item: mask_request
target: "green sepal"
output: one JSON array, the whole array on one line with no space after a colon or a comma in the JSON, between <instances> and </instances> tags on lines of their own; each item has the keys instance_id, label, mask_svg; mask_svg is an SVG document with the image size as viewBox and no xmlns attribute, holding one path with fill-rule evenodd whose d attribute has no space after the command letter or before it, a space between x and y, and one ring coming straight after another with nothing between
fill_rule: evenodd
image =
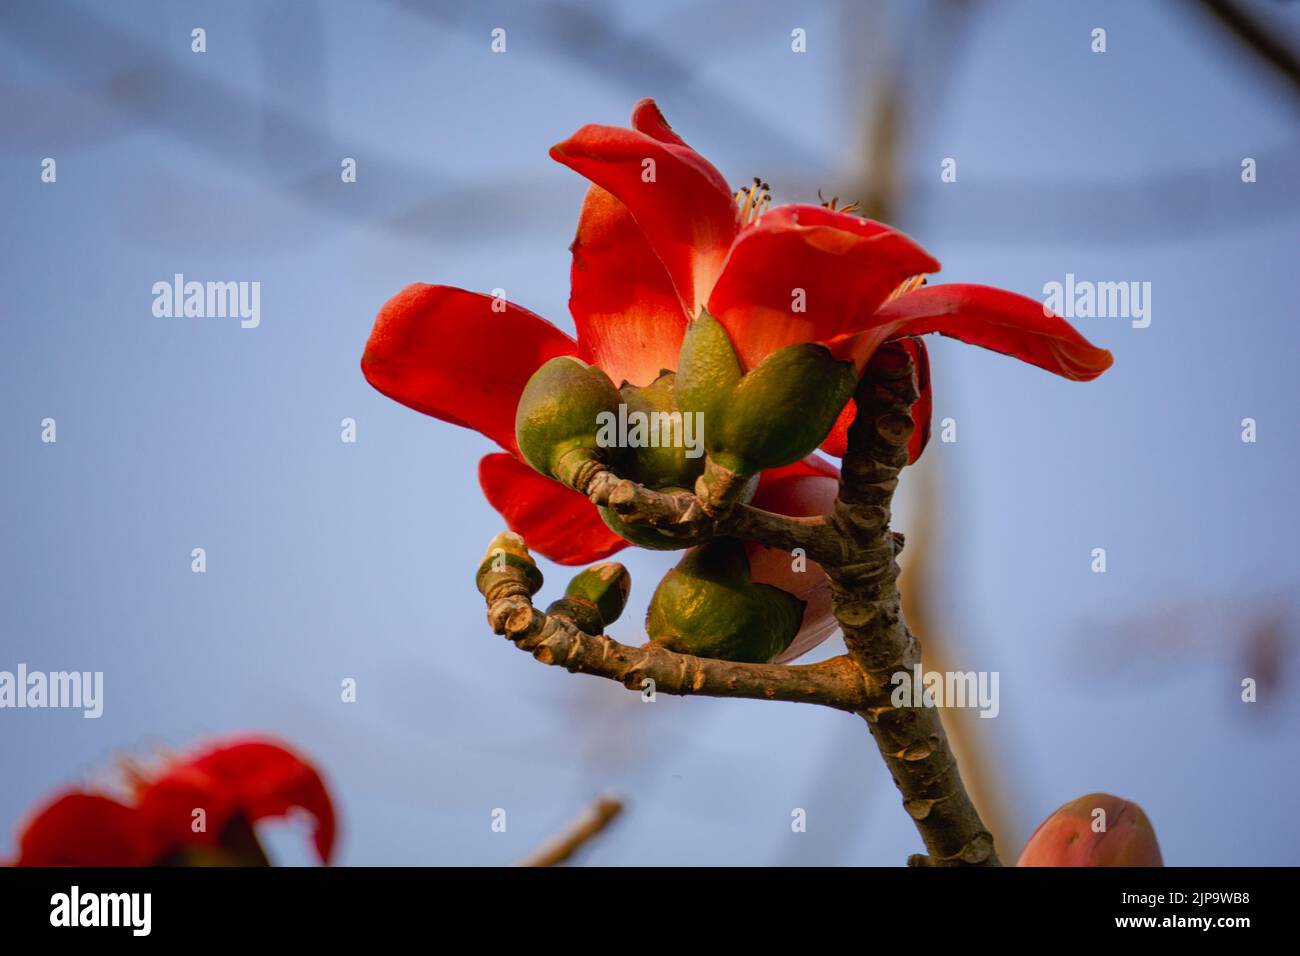
<instances>
[{"instance_id":1,"label":"green sepal","mask_svg":"<svg viewBox=\"0 0 1300 956\"><path fill-rule=\"evenodd\" d=\"M836 360L825 346L813 343L798 343L775 350L746 375L730 395L725 416L710 426L719 450L718 461L728 464L725 456L733 456L740 461L739 473L747 474L791 464L811 453L824 441L855 390L857 379L853 362Z\"/></svg>"},{"instance_id":2,"label":"green sepal","mask_svg":"<svg viewBox=\"0 0 1300 956\"><path fill-rule=\"evenodd\" d=\"M569 484L581 462L595 460L614 465L621 449L600 446L598 442L602 412L616 415L621 396L603 370L570 356L559 356L543 364L528 381L520 397L516 412L515 434L522 456L534 469L547 476Z\"/></svg>"},{"instance_id":3,"label":"green sepal","mask_svg":"<svg viewBox=\"0 0 1300 956\"><path fill-rule=\"evenodd\" d=\"M691 437L697 454L689 458L685 442L686 414L678 408L676 394L676 374L665 369L651 384L641 387L626 385L620 390L621 400L626 405L629 422L638 413L644 415L647 421L657 420L658 448L647 445L625 449L623 475L655 491L668 488L691 488L704 467L704 450L701 443L703 436L694 428L695 418L691 418Z\"/></svg>"},{"instance_id":4,"label":"green sepal","mask_svg":"<svg viewBox=\"0 0 1300 956\"><path fill-rule=\"evenodd\" d=\"M690 323L684 337L676 380L677 403L683 412L704 412L704 443L710 459L726 471L743 477L794 463L813 451L827 437L857 384L853 362L836 360L824 345L800 342L775 350L744 375L727 331L706 311Z\"/></svg>"},{"instance_id":5,"label":"green sepal","mask_svg":"<svg viewBox=\"0 0 1300 956\"><path fill-rule=\"evenodd\" d=\"M683 338L675 382L677 406L684 412L702 412L705 417L706 434L716 426L716 420L724 413L731 394L741 381L742 375L741 365L725 329L706 309L689 323Z\"/></svg>"}]
</instances>

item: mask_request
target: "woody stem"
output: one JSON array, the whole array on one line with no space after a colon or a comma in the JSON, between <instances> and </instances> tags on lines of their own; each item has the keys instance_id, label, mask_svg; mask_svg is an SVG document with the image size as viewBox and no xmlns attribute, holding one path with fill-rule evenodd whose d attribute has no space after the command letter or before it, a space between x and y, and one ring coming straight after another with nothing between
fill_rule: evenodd
<instances>
[{"instance_id":1,"label":"woody stem","mask_svg":"<svg viewBox=\"0 0 1300 956\"><path fill-rule=\"evenodd\" d=\"M890 532L891 504L900 471L907 463L907 448L913 425L910 410L918 395L911 358L902 347L891 343L876 351L855 392L857 416L849 431L838 497L831 523L852 552L851 562L825 566L831 581L835 615L842 628L848 655L863 672L869 685L889 687L894 673L911 673L922 657L919 643L904 622L897 582L902 536ZM991 835L969 798L936 707L897 706L890 703L860 710L929 853L911 858L912 865L1000 865Z\"/></svg>"}]
</instances>

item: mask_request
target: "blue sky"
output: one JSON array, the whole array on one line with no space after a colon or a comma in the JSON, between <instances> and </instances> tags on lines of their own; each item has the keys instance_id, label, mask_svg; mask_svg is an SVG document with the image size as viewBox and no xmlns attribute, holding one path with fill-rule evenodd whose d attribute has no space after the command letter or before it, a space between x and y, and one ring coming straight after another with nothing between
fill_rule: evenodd
<instances>
[{"instance_id":1,"label":"blue sky","mask_svg":"<svg viewBox=\"0 0 1300 956\"><path fill-rule=\"evenodd\" d=\"M0 855L23 813L55 788L87 778L122 754L252 729L289 739L321 765L340 804L343 864L510 863L561 827L600 790L624 795L628 814L585 858L594 863L900 863L920 845L861 721L827 710L758 702L662 699L650 706L612 684L542 667L488 632L472 570L501 521L479 494L474 466L491 442L405 409L369 389L357 365L377 307L412 280L496 289L567 329L568 246L585 184L545 152L584 122L623 123L637 98L654 95L677 130L736 183L762 174L781 201L810 201L819 185L850 199L868 171L864 115L892 70L904 94L901 225L945 263L940 280L988 283L1033 295L1063 277L1152 283L1152 324L1080 318L1079 329L1117 357L1100 381L1078 385L951 340L931 340L936 420L955 419L958 441L932 444L916 474L904 474L899 527L915 528L922 468L938 490L924 505L936 537L934 611L954 662L1001 673L1001 716L973 722L1021 839L1055 806L1093 789L1120 793L1149 811L1170 864L1300 863L1292 797L1297 764L1296 663L1287 655L1271 696L1250 708L1239 702L1243 639L1259 615L1281 607L1289 650L1296 642L1296 252L1300 235L1296 100L1187 7L1152 3L990 3L957 25L949 5L800 3L418 4L10 3L0 10L4 314L0 329L0 430L6 493L0 512L0 668L104 670L105 716L93 721L67 711L0 712ZM151 287L175 275L262 283L262 323L154 318ZM632 553L633 605L612 633L636 644L647 597L671 558ZM293 824L267 833L282 862L308 860ZM1296 38L1295 8L1257 3ZM1158 640L1155 619L1181 608L1173 638ZM808 810L808 833L790 833L791 808ZM358 182L338 181L343 156L357 158ZM1258 159L1258 183L1240 182L1242 157ZM507 29L508 53L491 54L489 31ZM357 419L357 443L339 442L341 418ZM208 573L190 573L192 548L206 548ZM807 30L808 53L790 53L792 28ZM58 183L40 182L42 158L57 159ZM58 443L40 442L42 418L57 419ZM957 158L958 182L939 182L943 158ZM1242 418L1258 420L1258 442L1240 441ZM490 832L492 809L508 810L507 833ZM190 52L193 27L207 30L207 53ZM339 700L343 678L357 679L357 703ZM1091 573L1094 547L1107 549L1107 573ZM1107 29L1107 52L1088 49L1096 26Z\"/></svg>"}]
</instances>

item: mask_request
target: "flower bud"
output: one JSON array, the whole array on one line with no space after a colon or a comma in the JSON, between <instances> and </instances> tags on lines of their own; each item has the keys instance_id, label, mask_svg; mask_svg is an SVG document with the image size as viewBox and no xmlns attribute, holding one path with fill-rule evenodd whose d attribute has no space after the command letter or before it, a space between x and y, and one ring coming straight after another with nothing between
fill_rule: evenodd
<instances>
[{"instance_id":1,"label":"flower bud","mask_svg":"<svg viewBox=\"0 0 1300 956\"><path fill-rule=\"evenodd\" d=\"M789 646L801 625L805 602L771 585L752 583L744 545L734 538L717 538L690 550L662 580L651 600L645 625L650 639L678 653L742 662L762 663L771 661Z\"/></svg>"},{"instance_id":2,"label":"flower bud","mask_svg":"<svg viewBox=\"0 0 1300 956\"><path fill-rule=\"evenodd\" d=\"M1048 817L1031 836L1018 861L1017 866L1106 867L1162 866L1163 861L1153 828L1145 814L1137 804L1103 793L1091 793L1064 805Z\"/></svg>"},{"instance_id":3,"label":"flower bud","mask_svg":"<svg viewBox=\"0 0 1300 956\"><path fill-rule=\"evenodd\" d=\"M726 332L713 316L704 311L689 326L684 336L677 377L677 401L683 412L704 412L706 426L705 445L711 459L723 468L740 475L751 475L767 469L791 464L813 451L827 437L857 384L853 362L836 360L825 346L814 343L790 344L767 355L759 364L744 375Z\"/></svg>"},{"instance_id":4,"label":"flower bud","mask_svg":"<svg viewBox=\"0 0 1300 956\"><path fill-rule=\"evenodd\" d=\"M626 605L631 585L630 575L623 565L611 562L592 565L573 578L566 590L565 596L552 603L546 613L567 619L584 632L593 635L600 634L618 619Z\"/></svg>"},{"instance_id":5,"label":"flower bud","mask_svg":"<svg viewBox=\"0 0 1300 956\"><path fill-rule=\"evenodd\" d=\"M515 431L516 439L524 459L539 472L571 486L581 465L588 461L612 462L620 449L601 447L597 440L602 412L617 415L620 395L603 370L570 356L559 356L543 364L528 381L517 405Z\"/></svg>"},{"instance_id":6,"label":"flower bud","mask_svg":"<svg viewBox=\"0 0 1300 956\"><path fill-rule=\"evenodd\" d=\"M532 558L522 537L515 533L507 531L499 534L493 538L476 574L476 584L480 592L491 600L491 590L499 584L512 583L522 585L530 597L543 587L543 575Z\"/></svg>"}]
</instances>

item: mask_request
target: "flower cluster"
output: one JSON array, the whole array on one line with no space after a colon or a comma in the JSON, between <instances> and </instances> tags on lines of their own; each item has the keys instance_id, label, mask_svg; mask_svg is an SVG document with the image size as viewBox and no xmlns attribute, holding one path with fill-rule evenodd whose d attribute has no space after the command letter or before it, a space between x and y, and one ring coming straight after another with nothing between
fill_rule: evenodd
<instances>
[{"instance_id":1,"label":"flower cluster","mask_svg":"<svg viewBox=\"0 0 1300 956\"><path fill-rule=\"evenodd\" d=\"M551 150L552 157L590 180L572 247L570 307L577 339L516 304L443 285L411 284L381 308L361 361L364 375L377 390L416 410L481 432L504 449L481 460L478 476L486 497L530 548L562 564L586 564L633 544L656 549L682 546L653 530L629 527L573 487L591 461L658 491L694 490L703 500L741 501L791 516L826 514L834 501L838 469L818 453L842 457L855 409L851 397L861 371L881 344L900 340L912 355L919 376L910 459L920 456L928 436L931 401L928 362L920 334L936 332L1010 355L1072 380L1091 380L1111 365L1111 357L1033 299L980 285L925 285L940 263L905 234L831 204L774 206L762 181L734 193L721 173L672 130L653 101L640 101L627 128L589 124ZM795 571L788 556L717 540L689 553L657 592L647 624L652 637L679 649L739 660L793 660L834 631L827 578L814 564ZM630 409L671 422L702 421L704 459L672 445L614 447L600 436L601 422ZM766 621L753 641L709 631L738 618ZM698 607L714 608L705 619L690 617Z\"/></svg>"}]
</instances>

